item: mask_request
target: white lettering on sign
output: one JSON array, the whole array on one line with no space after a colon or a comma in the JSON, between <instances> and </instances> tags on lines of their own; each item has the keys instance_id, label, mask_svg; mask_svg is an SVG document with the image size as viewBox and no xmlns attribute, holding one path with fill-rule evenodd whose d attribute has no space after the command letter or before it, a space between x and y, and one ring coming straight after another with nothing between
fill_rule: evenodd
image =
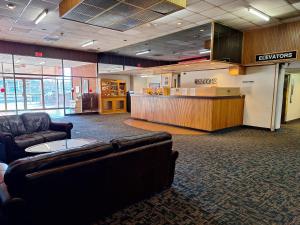
<instances>
[{"instance_id":1,"label":"white lettering on sign","mask_svg":"<svg viewBox=\"0 0 300 225\"><path fill-rule=\"evenodd\" d=\"M256 61L264 61L277 60L292 59L297 58L297 51L292 51L290 52L286 52L270 54L258 55L256 55Z\"/></svg>"}]
</instances>

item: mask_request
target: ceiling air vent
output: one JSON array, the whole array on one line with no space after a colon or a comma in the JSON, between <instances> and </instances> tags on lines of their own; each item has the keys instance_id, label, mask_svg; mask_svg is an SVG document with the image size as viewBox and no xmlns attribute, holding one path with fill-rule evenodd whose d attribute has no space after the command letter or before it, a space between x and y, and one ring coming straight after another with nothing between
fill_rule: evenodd
<instances>
[{"instance_id":1,"label":"ceiling air vent","mask_svg":"<svg viewBox=\"0 0 300 225\"><path fill-rule=\"evenodd\" d=\"M147 1L135 0L62 0L59 6L60 18L66 19L87 24L111 29L121 31L125 31L160 18L185 8L186 6L186 0L151 0Z\"/></svg>"},{"instance_id":2,"label":"ceiling air vent","mask_svg":"<svg viewBox=\"0 0 300 225\"><path fill-rule=\"evenodd\" d=\"M58 36L47 36L43 38L45 39L43 40L51 42L55 42L60 40L60 37Z\"/></svg>"}]
</instances>

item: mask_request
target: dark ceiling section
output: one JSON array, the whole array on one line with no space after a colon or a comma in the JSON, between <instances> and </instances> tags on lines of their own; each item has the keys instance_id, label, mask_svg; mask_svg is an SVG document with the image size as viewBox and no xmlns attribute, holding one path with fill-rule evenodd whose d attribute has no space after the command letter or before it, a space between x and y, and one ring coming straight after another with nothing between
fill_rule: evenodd
<instances>
[{"instance_id":1,"label":"dark ceiling section","mask_svg":"<svg viewBox=\"0 0 300 225\"><path fill-rule=\"evenodd\" d=\"M151 67L167 65L171 64L171 62L163 61L158 61L154 60L144 59L133 57L118 55L106 53L100 53L99 56L99 60L98 58L99 63L109 64L118 65L130 66L137 67Z\"/></svg>"},{"instance_id":2,"label":"dark ceiling section","mask_svg":"<svg viewBox=\"0 0 300 225\"><path fill-rule=\"evenodd\" d=\"M35 52L41 52L43 53L43 57L48 58L62 59L78 61L87 62L97 63L98 58L98 54L89 52L75 50L58 48L53 47L43 46L31 44L26 44L14 42L4 41L0 40L0 53L27 56L35 56Z\"/></svg>"},{"instance_id":3,"label":"dark ceiling section","mask_svg":"<svg viewBox=\"0 0 300 225\"><path fill-rule=\"evenodd\" d=\"M243 36L243 32L220 24L215 23L214 30L213 52L213 56L212 57L213 60L224 61L228 62L241 63L242 55Z\"/></svg>"},{"instance_id":4,"label":"dark ceiling section","mask_svg":"<svg viewBox=\"0 0 300 225\"><path fill-rule=\"evenodd\" d=\"M185 30L174 33L161 37L128 46L113 50L111 53L129 56L154 60L167 61L181 61L189 59L205 57L209 57L210 53L211 35L211 29L212 23L207 24L195 27ZM148 53L137 55L135 55L146 51L150 51Z\"/></svg>"},{"instance_id":5,"label":"dark ceiling section","mask_svg":"<svg viewBox=\"0 0 300 225\"><path fill-rule=\"evenodd\" d=\"M177 11L183 9L183 7L169 0L149 0L145 1L139 0L84 0L73 7L68 8L66 13L61 16L62 18L92 25L98 26L120 31L125 31L160 18ZM60 4L61 9L63 4L68 6L67 2L72 0L65 0Z\"/></svg>"}]
</instances>

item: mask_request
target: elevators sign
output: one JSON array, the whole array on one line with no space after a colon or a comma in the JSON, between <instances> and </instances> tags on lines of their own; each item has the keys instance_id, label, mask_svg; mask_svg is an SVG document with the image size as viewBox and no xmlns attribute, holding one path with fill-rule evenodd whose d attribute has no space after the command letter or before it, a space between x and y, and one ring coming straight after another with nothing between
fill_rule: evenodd
<instances>
[{"instance_id":1,"label":"elevators sign","mask_svg":"<svg viewBox=\"0 0 300 225\"><path fill-rule=\"evenodd\" d=\"M263 62L268 61L281 60L296 59L297 57L297 51L290 51L286 52L282 52L276 53L264 54L256 55L256 62Z\"/></svg>"}]
</instances>

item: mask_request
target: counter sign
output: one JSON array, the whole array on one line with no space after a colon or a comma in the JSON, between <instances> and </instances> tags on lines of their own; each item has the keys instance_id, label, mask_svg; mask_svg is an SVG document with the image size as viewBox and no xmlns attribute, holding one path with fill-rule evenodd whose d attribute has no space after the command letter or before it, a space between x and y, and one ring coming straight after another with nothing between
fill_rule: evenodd
<instances>
[{"instance_id":1,"label":"counter sign","mask_svg":"<svg viewBox=\"0 0 300 225\"><path fill-rule=\"evenodd\" d=\"M269 61L278 60L295 59L297 58L297 51L290 51L288 52L284 52L276 53L266 54L256 55L256 62Z\"/></svg>"},{"instance_id":2,"label":"counter sign","mask_svg":"<svg viewBox=\"0 0 300 225\"><path fill-rule=\"evenodd\" d=\"M213 85L217 84L217 78L207 78L205 79L195 79L195 84L198 85Z\"/></svg>"}]
</instances>

